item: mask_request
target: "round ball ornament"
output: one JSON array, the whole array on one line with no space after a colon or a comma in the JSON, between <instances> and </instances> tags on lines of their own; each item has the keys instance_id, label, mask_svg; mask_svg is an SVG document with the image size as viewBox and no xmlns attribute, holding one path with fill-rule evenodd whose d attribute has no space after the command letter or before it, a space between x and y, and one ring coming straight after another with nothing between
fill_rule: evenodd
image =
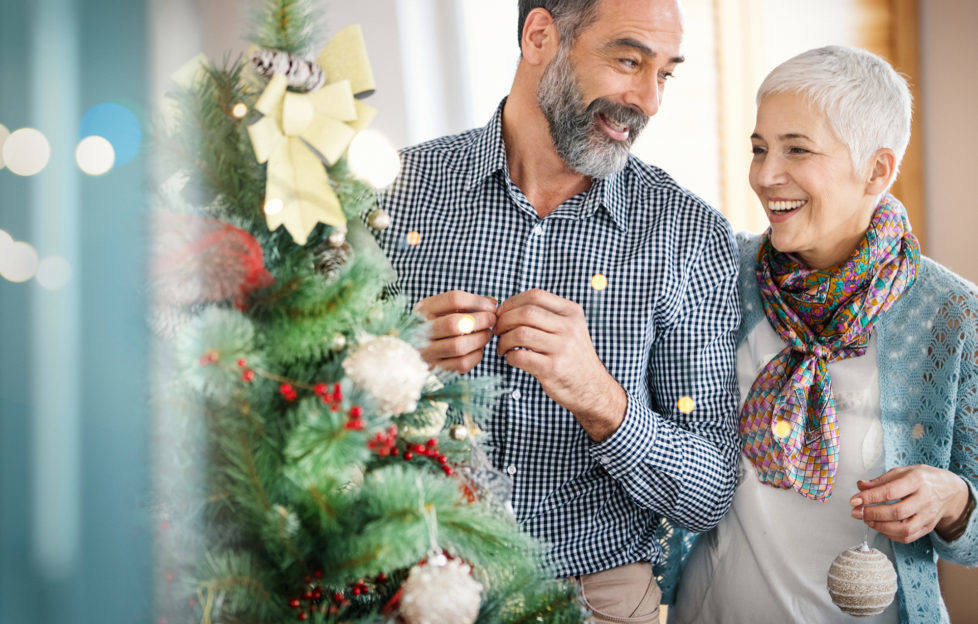
<instances>
[{"instance_id":1,"label":"round ball ornament","mask_svg":"<svg viewBox=\"0 0 978 624\"><path fill-rule=\"evenodd\" d=\"M827 584L829 593L833 601L843 612L855 616L867 616L879 614L888 607L893 600L897 587L897 574L891 562L881 551L869 547L865 541L861 546L851 548L838 555L831 565L828 573Z\"/></svg>"},{"instance_id":2,"label":"round ball ornament","mask_svg":"<svg viewBox=\"0 0 978 624\"><path fill-rule=\"evenodd\" d=\"M446 562L432 561L424 565L418 564L412 568L403 586L399 610L402 618L408 624L472 624L477 618L481 602L482 585L472 578L470 566L457 559L453 559Z\"/></svg>"},{"instance_id":3,"label":"round ball ornament","mask_svg":"<svg viewBox=\"0 0 978 624\"><path fill-rule=\"evenodd\" d=\"M390 416L414 411L429 375L428 366L414 347L397 337L386 335L382 336L372 336L362 341L343 362L344 371L357 386L365 390L375 402L379 411Z\"/></svg>"},{"instance_id":4,"label":"round ball ornament","mask_svg":"<svg viewBox=\"0 0 978 624\"><path fill-rule=\"evenodd\" d=\"M335 227L328 236L327 238L329 245L335 248L342 247L346 241L347 231L345 228Z\"/></svg>"},{"instance_id":5,"label":"round ball ornament","mask_svg":"<svg viewBox=\"0 0 978 624\"><path fill-rule=\"evenodd\" d=\"M383 209L377 208L370 212L367 219L369 226L377 230L385 230L390 226L392 221L389 213Z\"/></svg>"}]
</instances>

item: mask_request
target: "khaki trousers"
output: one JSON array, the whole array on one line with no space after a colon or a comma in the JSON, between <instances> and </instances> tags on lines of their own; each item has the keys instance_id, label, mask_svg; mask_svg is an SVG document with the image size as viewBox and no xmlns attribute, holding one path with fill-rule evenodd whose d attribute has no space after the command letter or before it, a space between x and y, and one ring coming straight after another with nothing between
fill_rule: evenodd
<instances>
[{"instance_id":1,"label":"khaki trousers","mask_svg":"<svg viewBox=\"0 0 978 624\"><path fill-rule=\"evenodd\" d=\"M618 567L596 573L573 577L572 580L579 586L584 604L593 614L589 621L595 624L658 624L659 620L658 614L661 592L653 575L650 562L639 562Z\"/></svg>"}]
</instances>

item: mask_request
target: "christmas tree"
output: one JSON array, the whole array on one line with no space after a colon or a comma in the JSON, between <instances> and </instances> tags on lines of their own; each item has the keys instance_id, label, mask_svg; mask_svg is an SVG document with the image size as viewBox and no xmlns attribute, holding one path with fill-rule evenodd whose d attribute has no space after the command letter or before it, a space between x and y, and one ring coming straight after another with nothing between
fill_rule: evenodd
<instances>
[{"instance_id":1,"label":"christmas tree","mask_svg":"<svg viewBox=\"0 0 978 624\"><path fill-rule=\"evenodd\" d=\"M507 482L485 459L480 423L494 397L492 384L428 370L417 350L425 341L425 327L404 302L383 295L391 274L369 231L388 226L390 217L375 207L375 189L356 176L345 155L353 137L368 124L373 112L362 100L374 87L358 27L342 29L317 57L312 47L316 21L306 1L274 0L263 6L248 55L219 64L200 59L175 76L171 117L160 143L168 176L158 195L153 272L155 306L151 322L159 340L158 427L158 622L579 622L584 618L574 589L539 568L541 546L520 532L508 509Z\"/></svg>"}]
</instances>

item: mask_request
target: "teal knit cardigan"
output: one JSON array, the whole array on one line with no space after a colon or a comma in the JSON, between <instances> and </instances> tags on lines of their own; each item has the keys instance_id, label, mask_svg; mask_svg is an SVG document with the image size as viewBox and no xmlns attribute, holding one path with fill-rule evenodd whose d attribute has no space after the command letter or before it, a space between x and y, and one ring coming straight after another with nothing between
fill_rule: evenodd
<instances>
[{"instance_id":1,"label":"teal knit cardigan","mask_svg":"<svg viewBox=\"0 0 978 624\"><path fill-rule=\"evenodd\" d=\"M972 496L978 500L978 288L928 258L923 257L916 281L876 324L877 347L885 463L886 470L901 466L925 464L950 470L968 481ZM978 512L972 514L964 535L951 543L944 541L934 532L909 544L893 543L899 582L900 617L903 624L949 623L938 582L936 558L968 566L978 566ZM760 235L740 234L740 289L743 318L738 340L739 345L760 321L766 322L754 270ZM657 567L665 602L671 604L685 558L697 535L663 522L660 537L666 560Z\"/></svg>"}]
</instances>

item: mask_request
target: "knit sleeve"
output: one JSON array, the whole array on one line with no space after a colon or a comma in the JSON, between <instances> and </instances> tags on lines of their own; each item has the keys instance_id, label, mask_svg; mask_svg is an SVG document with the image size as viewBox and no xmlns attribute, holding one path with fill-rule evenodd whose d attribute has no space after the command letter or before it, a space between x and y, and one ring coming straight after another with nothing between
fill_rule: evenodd
<instances>
[{"instance_id":1,"label":"knit sleeve","mask_svg":"<svg viewBox=\"0 0 978 624\"><path fill-rule=\"evenodd\" d=\"M949 469L969 482L972 497L978 496L978 295L972 291L950 297L942 312L947 314L948 341L959 349L959 369L955 407L955 417ZM973 512L964 534L952 542L946 542L933 531L930 538L939 556L949 561L968 566L978 566L978 513Z\"/></svg>"}]
</instances>

